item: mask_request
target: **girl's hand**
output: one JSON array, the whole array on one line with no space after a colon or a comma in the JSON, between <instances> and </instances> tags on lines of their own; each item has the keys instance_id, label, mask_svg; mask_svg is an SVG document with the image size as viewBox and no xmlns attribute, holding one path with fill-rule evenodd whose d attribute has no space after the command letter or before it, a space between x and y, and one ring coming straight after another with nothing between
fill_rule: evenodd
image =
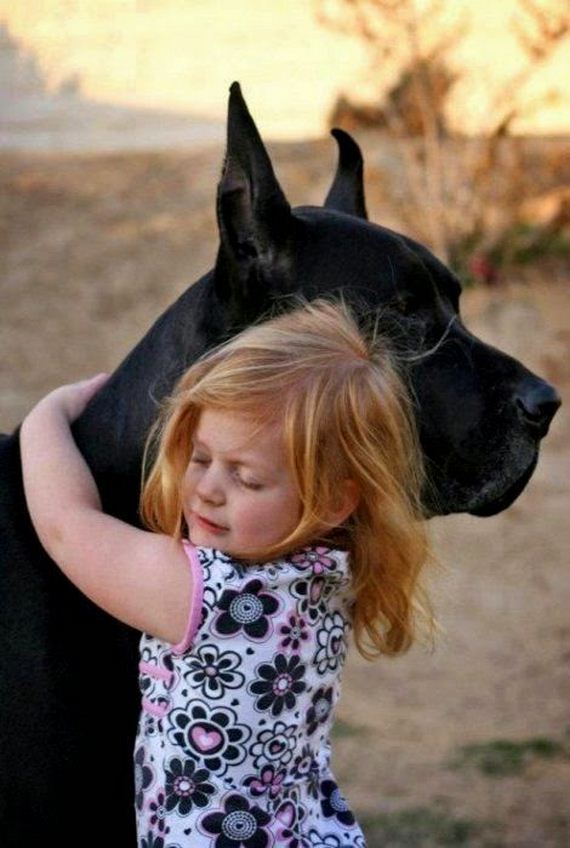
<instances>
[{"instance_id":1,"label":"girl's hand","mask_svg":"<svg viewBox=\"0 0 570 848\"><path fill-rule=\"evenodd\" d=\"M102 387L109 378L108 374L100 373L88 379L74 383L61 386L47 395L38 403L36 408L41 407L45 408L56 409L61 412L71 425L81 414L89 402Z\"/></svg>"}]
</instances>

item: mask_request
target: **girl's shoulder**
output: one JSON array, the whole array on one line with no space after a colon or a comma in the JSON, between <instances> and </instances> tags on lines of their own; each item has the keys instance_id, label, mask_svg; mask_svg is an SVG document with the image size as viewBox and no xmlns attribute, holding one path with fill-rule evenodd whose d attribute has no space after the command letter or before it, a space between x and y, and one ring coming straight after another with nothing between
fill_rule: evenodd
<instances>
[{"instance_id":1,"label":"girl's shoulder","mask_svg":"<svg viewBox=\"0 0 570 848\"><path fill-rule=\"evenodd\" d=\"M296 616L305 626L316 627L328 616L336 614L350 620L353 599L347 552L318 545L298 550L289 555L267 563L251 563L242 561L215 549L192 546L190 542L184 541L184 547L189 560L192 573L192 609L184 639L172 649L175 654L184 653L196 640L241 637L258 643L269 640L282 617Z\"/></svg>"},{"instance_id":2,"label":"girl's shoulder","mask_svg":"<svg viewBox=\"0 0 570 848\"><path fill-rule=\"evenodd\" d=\"M268 587L275 583L275 589L283 582L300 579L317 579L328 582L347 584L350 579L348 552L340 549L333 549L322 546L313 546L303 548L273 561L263 563L249 562L235 558L216 549L196 547L194 551L202 569L205 583L222 578L227 582L248 581L252 579L259 579ZM190 543L184 543L190 547Z\"/></svg>"},{"instance_id":3,"label":"girl's shoulder","mask_svg":"<svg viewBox=\"0 0 570 848\"><path fill-rule=\"evenodd\" d=\"M255 616L256 612L270 609L275 613L295 609L313 624L328 611L340 603L350 606L352 602L352 586L347 552L322 546L305 547L272 562L254 563L241 561L214 549L196 548L195 552L200 565L204 605L212 611L226 610L232 615Z\"/></svg>"}]
</instances>

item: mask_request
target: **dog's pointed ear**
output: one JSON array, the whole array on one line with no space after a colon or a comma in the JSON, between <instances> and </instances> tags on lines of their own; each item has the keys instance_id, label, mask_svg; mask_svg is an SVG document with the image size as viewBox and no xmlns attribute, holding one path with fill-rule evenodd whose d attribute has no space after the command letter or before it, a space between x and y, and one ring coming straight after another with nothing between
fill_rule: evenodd
<instances>
[{"instance_id":1,"label":"dog's pointed ear","mask_svg":"<svg viewBox=\"0 0 570 848\"><path fill-rule=\"evenodd\" d=\"M281 264L282 254L288 244L292 227L291 209L275 176L270 159L244 100L238 83L234 82L230 89L228 115L226 155L217 195L217 215L220 234L220 256L224 266L224 277L234 284L236 276L243 284L250 280L254 271L257 278L262 277L264 271L270 272L274 266Z\"/></svg>"},{"instance_id":2,"label":"dog's pointed ear","mask_svg":"<svg viewBox=\"0 0 570 848\"><path fill-rule=\"evenodd\" d=\"M363 173L363 157L359 146L349 134L338 128L333 128L331 133L337 142L339 155L337 169L333 183L325 201L324 207L356 216L368 220L364 194Z\"/></svg>"}]
</instances>

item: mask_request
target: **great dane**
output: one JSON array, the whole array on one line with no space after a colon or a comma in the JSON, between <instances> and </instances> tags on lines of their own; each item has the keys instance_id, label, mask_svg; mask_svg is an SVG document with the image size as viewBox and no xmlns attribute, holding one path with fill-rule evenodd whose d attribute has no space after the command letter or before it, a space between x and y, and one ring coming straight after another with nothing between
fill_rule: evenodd
<instances>
[{"instance_id":1,"label":"great dane","mask_svg":"<svg viewBox=\"0 0 570 848\"><path fill-rule=\"evenodd\" d=\"M230 88L226 155L216 201L220 240L215 267L182 294L129 355L73 428L76 438L96 478L106 511L136 523L142 448L158 403L186 366L207 349L268 312L273 304L298 293L308 298L341 293L347 301L372 316L379 310L405 364L432 486L425 493L426 514L468 513L486 517L507 508L521 492L533 474L540 444L561 401L553 388L517 361L473 337L459 317L460 286L454 275L420 243L366 220L361 150L346 132L333 130L339 149L339 165L324 206L291 208L276 178L270 160L236 82ZM94 607L64 578L42 550L30 524L22 488L17 432L0 438L0 634L0 844L5 848L37 845L126 847L134 844L133 742L139 704L136 678L138 634ZM97 539L85 539L85 545L97 545Z\"/></svg>"}]
</instances>

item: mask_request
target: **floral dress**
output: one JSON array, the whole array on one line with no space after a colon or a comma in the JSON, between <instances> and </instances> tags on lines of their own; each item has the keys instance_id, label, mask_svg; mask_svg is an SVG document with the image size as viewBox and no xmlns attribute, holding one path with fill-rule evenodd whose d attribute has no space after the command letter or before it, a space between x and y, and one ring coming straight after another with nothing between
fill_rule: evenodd
<instances>
[{"instance_id":1,"label":"floral dress","mask_svg":"<svg viewBox=\"0 0 570 848\"><path fill-rule=\"evenodd\" d=\"M141 640L140 682L142 705L135 750L137 834L140 848L366 848L363 835L330 770L330 735L350 630L352 595L346 552L319 547L307 548L278 561L259 565L244 564L216 550L194 547L184 541L192 575L192 608L185 638L176 647L144 634Z\"/></svg>"}]
</instances>

